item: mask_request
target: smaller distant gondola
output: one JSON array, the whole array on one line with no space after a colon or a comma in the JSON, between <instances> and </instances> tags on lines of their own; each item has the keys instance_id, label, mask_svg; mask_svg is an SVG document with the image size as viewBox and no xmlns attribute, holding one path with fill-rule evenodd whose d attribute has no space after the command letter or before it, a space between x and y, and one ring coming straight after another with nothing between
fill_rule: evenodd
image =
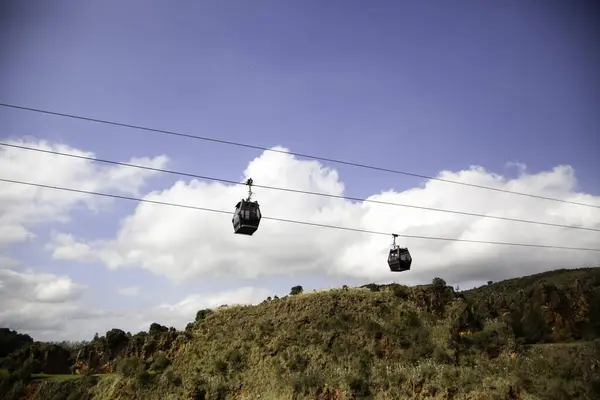
<instances>
[{"instance_id":1,"label":"smaller distant gondola","mask_svg":"<svg viewBox=\"0 0 600 400\"><path fill-rule=\"evenodd\" d=\"M251 201L252 192L251 187L254 181L250 178L245 182L248 187L248 195L247 199L243 199L236 204L232 222L235 234L249 235L250 237L258 228L262 217L259 205L257 201Z\"/></svg>"},{"instance_id":2,"label":"smaller distant gondola","mask_svg":"<svg viewBox=\"0 0 600 400\"><path fill-rule=\"evenodd\" d=\"M388 264L390 271L395 272L401 272L409 270L411 266L412 262L412 258L408 249L409 248L402 248L397 245L395 241L398 234L392 234L393 238L393 242L392 247L389 252L388 259Z\"/></svg>"}]
</instances>

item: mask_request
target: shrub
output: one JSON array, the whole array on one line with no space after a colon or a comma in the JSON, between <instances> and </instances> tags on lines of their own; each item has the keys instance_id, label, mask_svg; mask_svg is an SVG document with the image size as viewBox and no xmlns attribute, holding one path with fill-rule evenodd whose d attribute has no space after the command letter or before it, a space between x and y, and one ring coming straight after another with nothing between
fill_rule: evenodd
<instances>
[{"instance_id":1,"label":"shrub","mask_svg":"<svg viewBox=\"0 0 600 400\"><path fill-rule=\"evenodd\" d=\"M441 278L437 277L434 277L432 281L432 285L436 286L437 287L445 287L447 284L445 280Z\"/></svg>"},{"instance_id":2,"label":"shrub","mask_svg":"<svg viewBox=\"0 0 600 400\"><path fill-rule=\"evenodd\" d=\"M375 292L379 292L380 290L380 286L374 283L370 283L370 284L363 285L362 288L368 288L370 291Z\"/></svg>"},{"instance_id":3,"label":"shrub","mask_svg":"<svg viewBox=\"0 0 600 400\"><path fill-rule=\"evenodd\" d=\"M117 372L125 377L134 377L138 372L146 370L144 361L136 357L128 357L119 361L116 368Z\"/></svg>"},{"instance_id":4,"label":"shrub","mask_svg":"<svg viewBox=\"0 0 600 400\"><path fill-rule=\"evenodd\" d=\"M408 299L409 295L409 291L407 287L397 284L391 284L391 289L395 296L396 297L400 299Z\"/></svg>"},{"instance_id":5,"label":"shrub","mask_svg":"<svg viewBox=\"0 0 600 400\"><path fill-rule=\"evenodd\" d=\"M128 342L128 338L126 334L123 330L116 328L106 332L106 340L108 348L112 350L115 350L121 346Z\"/></svg>"},{"instance_id":6,"label":"shrub","mask_svg":"<svg viewBox=\"0 0 600 400\"><path fill-rule=\"evenodd\" d=\"M169 328L165 326L159 324L155 322L151 324L148 333L151 335L159 335L165 332L169 332Z\"/></svg>"},{"instance_id":7,"label":"shrub","mask_svg":"<svg viewBox=\"0 0 600 400\"><path fill-rule=\"evenodd\" d=\"M303 293L303 287L299 285L291 288L290 295L297 295Z\"/></svg>"},{"instance_id":8,"label":"shrub","mask_svg":"<svg viewBox=\"0 0 600 400\"><path fill-rule=\"evenodd\" d=\"M213 313L213 310L209 309L202 309L197 312L195 320L197 322L199 322L207 318L208 316L209 315Z\"/></svg>"},{"instance_id":9,"label":"shrub","mask_svg":"<svg viewBox=\"0 0 600 400\"><path fill-rule=\"evenodd\" d=\"M164 354L160 353L155 358L153 362L150 367L150 369L154 371L161 372L165 370L170 364L170 361Z\"/></svg>"}]
</instances>

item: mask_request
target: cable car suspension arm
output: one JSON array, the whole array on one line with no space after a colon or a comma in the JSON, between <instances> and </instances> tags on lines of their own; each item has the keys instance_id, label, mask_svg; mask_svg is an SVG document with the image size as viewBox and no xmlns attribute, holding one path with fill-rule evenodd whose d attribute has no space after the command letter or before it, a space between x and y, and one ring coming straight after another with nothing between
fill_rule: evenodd
<instances>
[{"instance_id":1,"label":"cable car suspension arm","mask_svg":"<svg viewBox=\"0 0 600 400\"><path fill-rule=\"evenodd\" d=\"M398 236L398 234L392 233L393 240L392 247L394 249L398 247L396 243L396 239Z\"/></svg>"},{"instance_id":2,"label":"cable car suspension arm","mask_svg":"<svg viewBox=\"0 0 600 400\"><path fill-rule=\"evenodd\" d=\"M249 202L251 201L251 197L253 194L252 190L251 189L253 183L253 179L252 178L248 178L246 182L246 185L248 185L248 196L247 201Z\"/></svg>"}]
</instances>

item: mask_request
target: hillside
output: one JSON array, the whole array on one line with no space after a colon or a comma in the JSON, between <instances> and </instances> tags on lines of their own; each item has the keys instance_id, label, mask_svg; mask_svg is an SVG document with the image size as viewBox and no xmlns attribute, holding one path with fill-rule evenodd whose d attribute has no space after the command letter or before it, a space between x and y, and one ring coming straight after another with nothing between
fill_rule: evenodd
<instances>
[{"instance_id":1,"label":"hillside","mask_svg":"<svg viewBox=\"0 0 600 400\"><path fill-rule=\"evenodd\" d=\"M114 329L88 343L67 349L56 344L23 343L3 361L4 375L0 388L0 397L55 400L98 399L351 399L453 398L458 399L598 399L600 391L600 268L560 270L491 284L459 293L438 277L429 285L409 287L396 284L382 285L371 284L361 288L344 288L321 292L302 293L299 287L292 288L294 295L266 300L257 306L234 306L200 311L183 332L154 323L148 331L133 335Z\"/></svg>"}]
</instances>

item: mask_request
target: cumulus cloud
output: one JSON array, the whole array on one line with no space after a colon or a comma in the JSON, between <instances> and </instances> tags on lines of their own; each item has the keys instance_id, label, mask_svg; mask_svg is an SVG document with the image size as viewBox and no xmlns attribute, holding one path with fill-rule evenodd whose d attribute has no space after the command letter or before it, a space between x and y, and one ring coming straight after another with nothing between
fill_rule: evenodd
<instances>
[{"instance_id":1,"label":"cumulus cloud","mask_svg":"<svg viewBox=\"0 0 600 400\"><path fill-rule=\"evenodd\" d=\"M2 307L0 311L0 326L9 326L13 329L28 331L38 331L55 330L64 328L65 318L71 319L90 318L93 314L83 309L78 302L86 286L72 281L69 277L37 272L31 270L21 271L11 268L14 263L0 265L0 303Z\"/></svg>"},{"instance_id":2,"label":"cumulus cloud","mask_svg":"<svg viewBox=\"0 0 600 400\"><path fill-rule=\"evenodd\" d=\"M154 321L166 326L172 326L181 330L190 322L194 321L199 309L214 308L224 305L248 305L257 304L266 299L269 295L273 295L273 291L265 288L245 286L236 289L187 295L179 301L172 303L163 302L147 309L132 309L123 311L120 315L118 320L114 319L111 327L115 327L135 333L141 330L147 330ZM98 332L103 332L109 329L106 321L102 320L97 326L103 326Z\"/></svg>"},{"instance_id":3,"label":"cumulus cloud","mask_svg":"<svg viewBox=\"0 0 600 400\"><path fill-rule=\"evenodd\" d=\"M65 320L89 319L95 315L84 309L78 302L85 289L86 285L76 283L66 276L58 276L54 274L37 272L32 269L22 271L15 268L19 263L6 256L0 256L0 308L0 326L6 326L34 334L42 332L54 332L65 328Z\"/></svg>"},{"instance_id":4,"label":"cumulus cloud","mask_svg":"<svg viewBox=\"0 0 600 400\"><path fill-rule=\"evenodd\" d=\"M31 271L18 271L3 265L0 269L0 302L3 306L0 310L0 326L7 326L20 332L28 333L37 340L90 340L95 333L103 334L114 327L135 333L143 329L147 331L151 323L157 322L163 325L184 329L188 322L194 321L198 309L213 308L226 304L257 304L273 293L267 289L246 287L227 291L189 295L174 303L160 303L150 307L108 310L89 307L82 299L83 292L87 287L72 281L69 277ZM119 289L120 294L127 296L137 295L140 287L128 287Z\"/></svg>"},{"instance_id":5,"label":"cumulus cloud","mask_svg":"<svg viewBox=\"0 0 600 400\"><path fill-rule=\"evenodd\" d=\"M71 325L76 326L81 321L107 317L111 312L88 309L81 301L81 296L87 286L74 282L70 277L38 272L34 269L16 269L20 263L7 255L11 245L35 238L34 228L43 224L67 222L72 211L81 208L98 213L109 205L112 200L84 194L63 192L9 183L0 182L0 305L0 325L29 332L36 336L55 335ZM49 185L64 186L91 191L103 191L136 196L140 194L140 189L155 172L118 166L102 166L90 161L9 147L0 146L0 177L5 179L27 181ZM58 144L32 138L5 140L9 144L90 157L94 157L94 153L73 148L65 144ZM165 156L132 158L129 162L162 169L169 159ZM85 251L74 243L71 256L79 256Z\"/></svg>"},{"instance_id":6,"label":"cumulus cloud","mask_svg":"<svg viewBox=\"0 0 600 400\"><path fill-rule=\"evenodd\" d=\"M54 259L102 262L108 269L139 268L169 278L173 283L222 277L249 280L278 275L296 276L299 280L329 276L381 282L395 280L410 284L428 282L436 275L464 288L474 282L500 279L557 268L599 265L599 253L511 247L445 241L399 238L399 244L409 247L414 258L412 271L392 274L385 263L392 236L388 237L264 220L254 237L233 235L230 212L237 201L246 195L246 187L187 179L144 195L144 199L225 210L228 215L142 203L121 222L114 236L84 240L54 225L47 249ZM20 263L0 251L0 324L32 334L36 339L86 339L115 327L136 332L155 322L181 329L194 318L198 309L216 307L222 304L254 304L275 293L271 290L245 281L241 288L221 292L189 294L172 303L157 302L141 308L95 309L85 303L86 286L67 276L17 268ZM524 224L422 210L254 188L264 216L408 235L545 244L578 247L599 247L600 233ZM371 200L470 212L475 213L600 228L600 213L595 209L483 190L431 180L416 188L386 190L369 196ZM0 147L0 169L2 178L33 181L88 190L140 196L140 190L152 172L121 167L102 167L87 161ZM77 207L101 214L109 199L0 183L0 250L34 237L33 229L36 225L67 221ZM599 205L600 197L579 192L573 168L563 165L537 173L528 173L525 165L517 164L520 176L510 179L475 165L461 171L440 171L439 178ZM251 161L242 175L253 178L256 184L325 193L338 196L344 195L345 186L338 172L315 161L300 160L288 154L266 152ZM93 157L92 153L57 144L27 139L12 143ZM167 157L130 159L130 162L163 169ZM141 284L116 289L119 295L134 297L145 288Z\"/></svg>"},{"instance_id":7,"label":"cumulus cloud","mask_svg":"<svg viewBox=\"0 0 600 400\"><path fill-rule=\"evenodd\" d=\"M248 305L257 304L265 300L268 296L274 294L271 290L264 288L245 286L236 289L217 292L198 294L192 294L187 296L180 301L174 304L162 303L152 310L152 313L145 315L146 319L142 326L146 328L153 322L158 322L164 325L174 326L181 329L188 323L194 321L196 314L198 310L208 308L212 309L224 305Z\"/></svg>"},{"instance_id":8,"label":"cumulus cloud","mask_svg":"<svg viewBox=\"0 0 600 400\"><path fill-rule=\"evenodd\" d=\"M149 177L154 176L156 172L119 166L105 166L96 164L90 161L9 147L0 146L0 177L5 179L34 182L49 185L64 186L89 191L107 191L118 194L139 195L139 191ZM96 212L112 200L86 194L57 191L10 183L0 182L0 247L34 238L35 234L29 229L43 223L68 221L70 211L82 206ZM94 153L73 148L67 145L29 138L5 141L10 144L95 158ZM154 158L133 158L129 162L156 168L163 168L169 159L162 155Z\"/></svg>"},{"instance_id":9,"label":"cumulus cloud","mask_svg":"<svg viewBox=\"0 0 600 400\"><path fill-rule=\"evenodd\" d=\"M85 243L66 233L56 233L49 245L55 258L85 261L101 261L110 269L128 267L145 269L178 282L214 276L232 276L243 279L252 279L271 275L329 275L370 280L400 280L407 283L430 281L434 275L455 283L502 278L556 268L599 264L600 253L511 247L444 241L399 238L399 244L409 247L413 256L413 270L399 274L391 274L385 264L391 238L333 229L318 228L265 220L253 237L234 235L230 215L140 203L134 212L123 220L115 237ZM358 203L339 199L254 188L264 216L409 235L582 247L598 247L600 233L503 221L370 203ZM430 179L421 187L377 193L368 198L374 200L587 227L600 228L600 214L596 209L455 185ZM519 177L510 179L477 165L461 171L441 171L438 178L592 204L600 205L600 197L578 192L574 169L565 164L547 171L531 174L522 165ZM256 184L343 195L345 187L337 171L314 161L300 160L289 154L266 152L250 162L244 173L244 180L251 176ZM172 187L145 195L145 199L230 211L238 200L245 195L245 187L192 180L179 180Z\"/></svg>"}]
</instances>

